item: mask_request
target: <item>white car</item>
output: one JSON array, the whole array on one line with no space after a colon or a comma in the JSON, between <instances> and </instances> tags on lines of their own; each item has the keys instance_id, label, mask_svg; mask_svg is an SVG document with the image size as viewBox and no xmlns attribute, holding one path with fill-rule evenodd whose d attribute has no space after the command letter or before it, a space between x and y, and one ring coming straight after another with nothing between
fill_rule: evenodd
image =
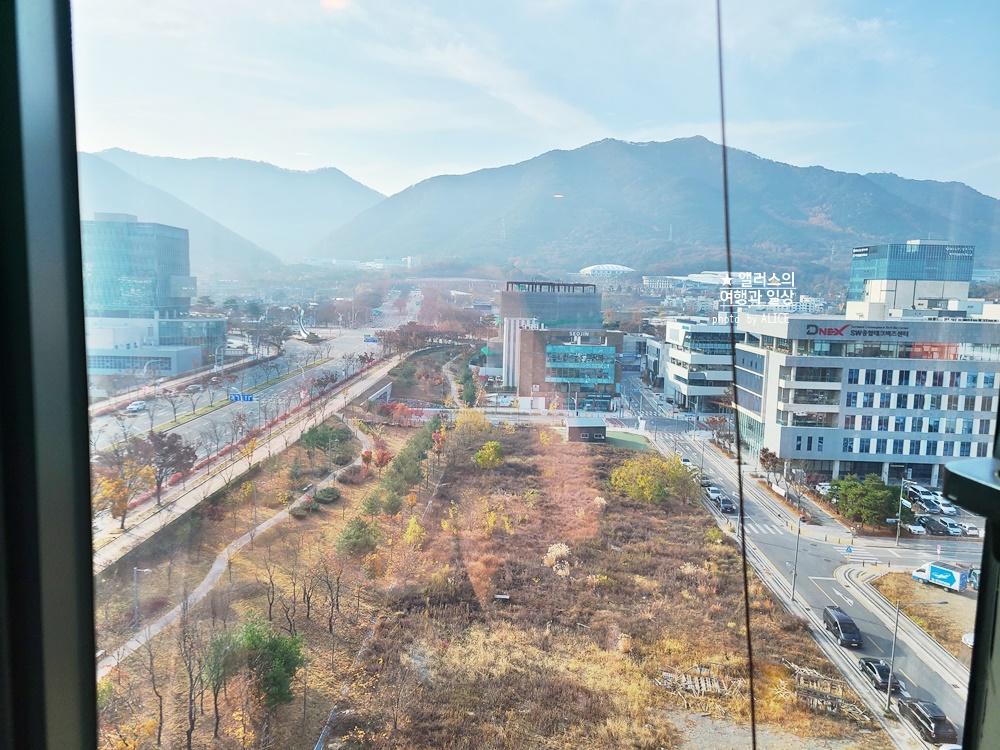
<instances>
[{"instance_id":1,"label":"white car","mask_svg":"<svg viewBox=\"0 0 1000 750\"><path fill-rule=\"evenodd\" d=\"M946 528L950 536L961 536L965 533L956 522L947 518L942 518L937 520Z\"/></svg>"},{"instance_id":2,"label":"white car","mask_svg":"<svg viewBox=\"0 0 1000 750\"><path fill-rule=\"evenodd\" d=\"M147 406L145 401L132 401L126 408L127 411L131 413L137 413L145 410Z\"/></svg>"},{"instance_id":3,"label":"white car","mask_svg":"<svg viewBox=\"0 0 1000 750\"><path fill-rule=\"evenodd\" d=\"M722 497L722 491L717 487L713 486L709 486L705 491L708 498L714 501Z\"/></svg>"},{"instance_id":4,"label":"white car","mask_svg":"<svg viewBox=\"0 0 1000 750\"><path fill-rule=\"evenodd\" d=\"M958 515L958 510L951 502L947 500L941 492L932 492L935 501L941 510L942 515L954 516Z\"/></svg>"},{"instance_id":5,"label":"white car","mask_svg":"<svg viewBox=\"0 0 1000 750\"><path fill-rule=\"evenodd\" d=\"M927 535L926 529L922 525L914 523L915 524L905 524L903 528L911 534L914 535Z\"/></svg>"},{"instance_id":6,"label":"white car","mask_svg":"<svg viewBox=\"0 0 1000 750\"><path fill-rule=\"evenodd\" d=\"M816 485L816 491L822 496L826 496L829 492L831 488L831 484L823 482Z\"/></svg>"},{"instance_id":7,"label":"white car","mask_svg":"<svg viewBox=\"0 0 1000 750\"><path fill-rule=\"evenodd\" d=\"M688 468L694 468L694 465L692 461L686 457L680 457L680 461L682 465Z\"/></svg>"},{"instance_id":8,"label":"white car","mask_svg":"<svg viewBox=\"0 0 1000 750\"><path fill-rule=\"evenodd\" d=\"M971 537L981 537L981 530L975 524L964 522L958 522L958 526L962 529L963 535Z\"/></svg>"}]
</instances>

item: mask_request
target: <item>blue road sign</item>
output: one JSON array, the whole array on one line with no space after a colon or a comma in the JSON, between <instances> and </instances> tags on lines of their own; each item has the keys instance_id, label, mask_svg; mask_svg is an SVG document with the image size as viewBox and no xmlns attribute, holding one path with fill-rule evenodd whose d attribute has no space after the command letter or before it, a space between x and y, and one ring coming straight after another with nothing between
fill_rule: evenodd
<instances>
[{"instance_id":1,"label":"blue road sign","mask_svg":"<svg viewBox=\"0 0 1000 750\"><path fill-rule=\"evenodd\" d=\"M249 394L231 393L228 399L232 402L253 402L254 398L253 394Z\"/></svg>"},{"instance_id":2,"label":"blue road sign","mask_svg":"<svg viewBox=\"0 0 1000 750\"><path fill-rule=\"evenodd\" d=\"M852 553L853 550L851 546L847 546L846 548L846 552L848 555Z\"/></svg>"},{"instance_id":3,"label":"blue road sign","mask_svg":"<svg viewBox=\"0 0 1000 750\"><path fill-rule=\"evenodd\" d=\"M243 394L235 393L231 393L229 396L229 400L232 402L237 402L241 401L241 395Z\"/></svg>"},{"instance_id":4,"label":"blue road sign","mask_svg":"<svg viewBox=\"0 0 1000 750\"><path fill-rule=\"evenodd\" d=\"M374 337L366 337L362 340L366 343L377 343L378 339Z\"/></svg>"},{"instance_id":5,"label":"blue road sign","mask_svg":"<svg viewBox=\"0 0 1000 750\"><path fill-rule=\"evenodd\" d=\"M244 402L253 402L254 398L255 397L251 394L242 394L242 399L240 399Z\"/></svg>"}]
</instances>

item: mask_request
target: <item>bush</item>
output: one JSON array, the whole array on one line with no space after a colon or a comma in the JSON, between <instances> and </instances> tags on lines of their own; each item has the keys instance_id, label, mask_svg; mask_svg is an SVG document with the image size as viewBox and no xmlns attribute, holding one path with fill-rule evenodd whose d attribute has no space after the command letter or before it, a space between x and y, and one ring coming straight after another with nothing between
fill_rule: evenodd
<instances>
[{"instance_id":1,"label":"bush","mask_svg":"<svg viewBox=\"0 0 1000 750\"><path fill-rule=\"evenodd\" d=\"M334 502L340 498L341 494L338 488L331 486L317 490L314 495L314 502L322 504L329 504Z\"/></svg>"},{"instance_id":2,"label":"bush","mask_svg":"<svg viewBox=\"0 0 1000 750\"><path fill-rule=\"evenodd\" d=\"M320 506L318 503L313 500L303 501L298 507L308 512L314 512L319 510Z\"/></svg>"},{"instance_id":3,"label":"bush","mask_svg":"<svg viewBox=\"0 0 1000 750\"><path fill-rule=\"evenodd\" d=\"M299 519L303 519L308 515L308 511L300 506L296 506L289 510L289 514L293 517Z\"/></svg>"},{"instance_id":4,"label":"bush","mask_svg":"<svg viewBox=\"0 0 1000 750\"><path fill-rule=\"evenodd\" d=\"M368 467L361 465L354 465L347 468L338 475L338 482L349 485L359 485L371 477L372 473Z\"/></svg>"}]
</instances>

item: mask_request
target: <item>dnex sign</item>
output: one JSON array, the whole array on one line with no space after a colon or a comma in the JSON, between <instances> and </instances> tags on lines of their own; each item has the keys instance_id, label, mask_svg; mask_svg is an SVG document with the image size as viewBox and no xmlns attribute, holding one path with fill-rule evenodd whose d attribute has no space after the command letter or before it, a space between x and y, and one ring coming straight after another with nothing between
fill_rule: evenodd
<instances>
[{"instance_id":1,"label":"dnex sign","mask_svg":"<svg viewBox=\"0 0 1000 750\"><path fill-rule=\"evenodd\" d=\"M850 328L850 324L848 324L838 328L832 327L821 327L814 324L808 324L806 328L806 335L811 336L844 336L846 330Z\"/></svg>"}]
</instances>

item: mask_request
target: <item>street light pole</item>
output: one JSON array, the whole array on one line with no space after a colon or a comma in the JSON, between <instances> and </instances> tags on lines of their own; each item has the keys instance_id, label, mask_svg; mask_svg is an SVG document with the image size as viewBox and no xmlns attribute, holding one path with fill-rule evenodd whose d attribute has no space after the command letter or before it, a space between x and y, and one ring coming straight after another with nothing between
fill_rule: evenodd
<instances>
[{"instance_id":1,"label":"street light pole","mask_svg":"<svg viewBox=\"0 0 1000 750\"><path fill-rule=\"evenodd\" d=\"M794 600L797 572L797 562L799 550L799 546L801 531L801 514L799 514L796 532L796 541L792 572L791 591L791 600L794 604Z\"/></svg>"},{"instance_id":2,"label":"street light pole","mask_svg":"<svg viewBox=\"0 0 1000 750\"><path fill-rule=\"evenodd\" d=\"M895 609L895 617L891 650L889 676L887 682L885 711L889 712L890 706L891 692L893 675L894 659L898 629L898 625L900 606L900 602L897 598Z\"/></svg>"},{"instance_id":3,"label":"street light pole","mask_svg":"<svg viewBox=\"0 0 1000 750\"><path fill-rule=\"evenodd\" d=\"M139 569L138 567L134 567L134 618L133 629L136 633L139 629L139 611L138 588L138 572L148 573L152 573L152 569Z\"/></svg>"}]
</instances>

